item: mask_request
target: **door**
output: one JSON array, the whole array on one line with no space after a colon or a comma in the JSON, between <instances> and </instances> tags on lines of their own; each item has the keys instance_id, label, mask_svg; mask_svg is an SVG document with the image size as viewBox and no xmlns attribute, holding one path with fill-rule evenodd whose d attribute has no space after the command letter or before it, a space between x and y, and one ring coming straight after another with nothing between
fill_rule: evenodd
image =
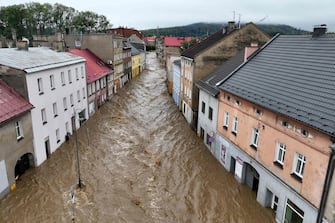
<instances>
[{"instance_id":1,"label":"door","mask_svg":"<svg viewBox=\"0 0 335 223\"><path fill-rule=\"evenodd\" d=\"M46 158L48 159L50 156L50 148L49 137L45 138L45 143L43 144L45 144Z\"/></svg>"}]
</instances>

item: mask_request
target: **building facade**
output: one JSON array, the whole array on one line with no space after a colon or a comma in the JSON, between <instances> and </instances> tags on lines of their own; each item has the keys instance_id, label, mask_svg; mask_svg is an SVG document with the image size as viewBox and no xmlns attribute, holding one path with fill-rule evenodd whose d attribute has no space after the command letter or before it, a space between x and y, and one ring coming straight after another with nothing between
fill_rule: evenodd
<instances>
[{"instance_id":1,"label":"building facade","mask_svg":"<svg viewBox=\"0 0 335 223\"><path fill-rule=\"evenodd\" d=\"M270 39L269 36L259 29L254 24L249 23L240 28L233 23L235 22L229 22L225 29L218 31L204 40L194 45L181 53L181 81L182 85L181 92L181 96L182 106L186 108L186 112L183 115L194 130L197 129L199 98L199 90L196 86L197 82L211 72L230 58L237 54L241 50L255 42L262 45Z\"/></svg>"},{"instance_id":2,"label":"building facade","mask_svg":"<svg viewBox=\"0 0 335 223\"><path fill-rule=\"evenodd\" d=\"M173 63L172 71L173 73L173 89L172 93L173 99L176 105L180 108L180 76L181 70L180 72L181 66L181 60L175 60Z\"/></svg>"},{"instance_id":3,"label":"building facade","mask_svg":"<svg viewBox=\"0 0 335 223\"><path fill-rule=\"evenodd\" d=\"M220 83L220 91L217 131L216 157L226 169L232 172L237 180L245 184L256 192L257 200L261 205L274 209L277 222L290 223L308 223L317 222L320 209L325 203L323 197L325 191L331 190L331 184L326 184L334 139L335 120L333 116L335 101L332 96L335 92L331 85L335 73L329 68L333 66L333 60L335 37L314 32L313 36L276 36L251 58Z\"/></svg>"},{"instance_id":4,"label":"building facade","mask_svg":"<svg viewBox=\"0 0 335 223\"><path fill-rule=\"evenodd\" d=\"M0 96L1 100L0 105L1 106L0 113L0 142L1 146L0 155L0 199L6 195L10 190L15 188L15 181L30 167L35 166L33 141L32 124L30 111L33 107L29 102L20 95L12 88L7 85L4 81L0 80Z\"/></svg>"},{"instance_id":5,"label":"building facade","mask_svg":"<svg viewBox=\"0 0 335 223\"><path fill-rule=\"evenodd\" d=\"M28 100L34 107L31 111L32 126L34 142L35 164L38 166L50 156L65 140L68 133L72 133L83 122L88 118L86 79L86 72L85 59L68 53L61 52L57 52L48 48L40 47L22 50L12 49L0 49L1 78ZM15 57L15 60L10 59Z\"/></svg>"}]
</instances>

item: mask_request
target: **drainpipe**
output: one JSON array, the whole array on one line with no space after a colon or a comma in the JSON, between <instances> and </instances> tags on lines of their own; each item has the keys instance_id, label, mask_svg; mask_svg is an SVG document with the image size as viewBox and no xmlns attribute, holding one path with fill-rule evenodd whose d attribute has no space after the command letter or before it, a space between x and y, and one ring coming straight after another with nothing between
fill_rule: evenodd
<instances>
[{"instance_id":1,"label":"drainpipe","mask_svg":"<svg viewBox=\"0 0 335 223\"><path fill-rule=\"evenodd\" d=\"M335 143L333 140L333 144L330 146L331 150L326 176L324 185L321 199L320 206L317 218L317 223L322 223L323 218L326 206L328 196L331 182L332 182L333 174L335 167Z\"/></svg>"}]
</instances>

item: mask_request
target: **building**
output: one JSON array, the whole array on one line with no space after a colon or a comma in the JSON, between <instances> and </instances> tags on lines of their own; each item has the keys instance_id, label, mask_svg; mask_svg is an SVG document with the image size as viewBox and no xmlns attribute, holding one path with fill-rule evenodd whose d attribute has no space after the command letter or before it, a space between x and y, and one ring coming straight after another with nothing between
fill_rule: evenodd
<instances>
[{"instance_id":1,"label":"building","mask_svg":"<svg viewBox=\"0 0 335 223\"><path fill-rule=\"evenodd\" d=\"M85 60L81 57L76 56L69 53L55 51L45 47L29 48L26 43L20 50L12 48L0 49L0 77L10 86L14 89L34 106L31 112L35 160L37 166L47 159L65 140L68 133L72 133L84 121L88 118L86 81L86 74Z\"/></svg>"},{"instance_id":2,"label":"building","mask_svg":"<svg viewBox=\"0 0 335 223\"><path fill-rule=\"evenodd\" d=\"M175 103L178 107L179 109L180 105L180 76L181 70L180 72L181 66L181 60L175 60L173 63L173 69L172 67L173 73L173 89L172 93L173 99Z\"/></svg>"},{"instance_id":3,"label":"building","mask_svg":"<svg viewBox=\"0 0 335 223\"><path fill-rule=\"evenodd\" d=\"M124 44L123 49L123 58L124 74L122 80L122 84L125 85L130 79L131 81L132 75L132 61L131 52L131 48L127 43L125 40L123 43Z\"/></svg>"},{"instance_id":4,"label":"building","mask_svg":"<svg viewBox=\"0 0 335 223\"><path fill-rule=\"evenodd\" d=\"M195 84L202 78L211 72L230 58L235 55L246 46L250 46L254 42L258 43L258 45L262 45L269 40L269 36L258 28L253 23L249 23L242 27L236 26L234 22L229 22L225 29L219 31L213 34L204 40L194 45L181 53L181 90L182 112L187 121L195 131L197 129L199 94L199 90Z\"/></svg>"},{"instance_id":5,"label":"building","mask_svg":"<svg viewBox=\"0 0 335 223\"><path fill-rule=\"evenodd\" d=\"M212 153L215 153L215 143L217 124L218 110L220 90L216 85L219 81L221 81L239 66L246 61L248 57L258 49L257 45L253 45L242 50L212 72L197 82L196 85L199 89L199 97L198 120L197 133L198 135ZM215 154L219 160L219 154Z\"/></svg>"},{"instance_id":6,"label":"building","mask_svg":"<svg viewBox=\"0 0 335 223\"><path fill-rule=\"evenodd\" d=\"M291 223L315 223L320 209L330 208L334 210L326 201L325 191L332 189L330 182L329 165L334 150L335 122L335 96L334 80L335 36L325 34L325 27L319 29L315 29L313 35L276 36L246 62L220 83L219 113L217 124L217 148L220 152L220 159L225 168L234 173L236 179L245 184L256 192L258 202L262 205L274 209L276 222ZM332 213L327 210L325 214ZM334 203L333 199L330 204Z\"/></svg>"},{"instance_id":7,"label":"building","mask_svg":"<svg viewBox=\"0 0 335 223\"><path fill-rule=\"evenodd\" d=\"M141 71L141 52L130 43L128 41L127 45L131 47L132 69L132 79L140 75Z\"/></svg>"},{"instance_id":8,"label":"building","mask_svg":"<svg viewBox=\"0 0 335 223\"><path fill-rule=\"evenodd\" d=\"M0 80L0 142L1 146L0 155L0 200L6 194L15 186L16 179L30 167L35 166L33 140L32 125L30 111L33 107L31 104L12 88L7 85L3 80Z\"/></svg>"},{"instance_id":9,"label":"building","mask_svg":"<svg viewBox=\"0 0 335 223\"><path fill-rule=\"evenodd\" d=\"M143 34L139 31L135 29L131 28L120 27L116 28L113 28L108 30L109 33L112 33L123 37L128 38L133 35L135 35L140 39L144 39L144 38Z\"/></svg>"},{"instance_id":10,"label":"building","mask_svg":"<svg viewBox=\"0 0 335 223\"><path fill-rule=\"evenodd\" d=\"M88 106L88 110L89 116L92 116L98 108L104 104L107 100L109 95L113 94L113 88L108 88L108 80L113 80L114 73L112 69L93 53L87 49L73 49L68 51L70 53L82 57L86 60L86 76L87 86Z\"/></svg>"}]
</instances>

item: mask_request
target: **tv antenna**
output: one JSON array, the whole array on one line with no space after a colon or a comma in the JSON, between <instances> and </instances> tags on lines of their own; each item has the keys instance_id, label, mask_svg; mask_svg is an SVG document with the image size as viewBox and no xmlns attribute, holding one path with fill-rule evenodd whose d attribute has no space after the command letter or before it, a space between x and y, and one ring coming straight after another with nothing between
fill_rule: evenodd
<instances>
[{"instance_id":1,"label":"tv antenna","mask_svg":"<svg viewBox=\"0 0 335 223\"><path fill-rule=\"evenodd\" d=\"M268 15L266 15L266 16L259 20L258 22L262 22L268 18Z\"/></svg>"}]
</instances>

